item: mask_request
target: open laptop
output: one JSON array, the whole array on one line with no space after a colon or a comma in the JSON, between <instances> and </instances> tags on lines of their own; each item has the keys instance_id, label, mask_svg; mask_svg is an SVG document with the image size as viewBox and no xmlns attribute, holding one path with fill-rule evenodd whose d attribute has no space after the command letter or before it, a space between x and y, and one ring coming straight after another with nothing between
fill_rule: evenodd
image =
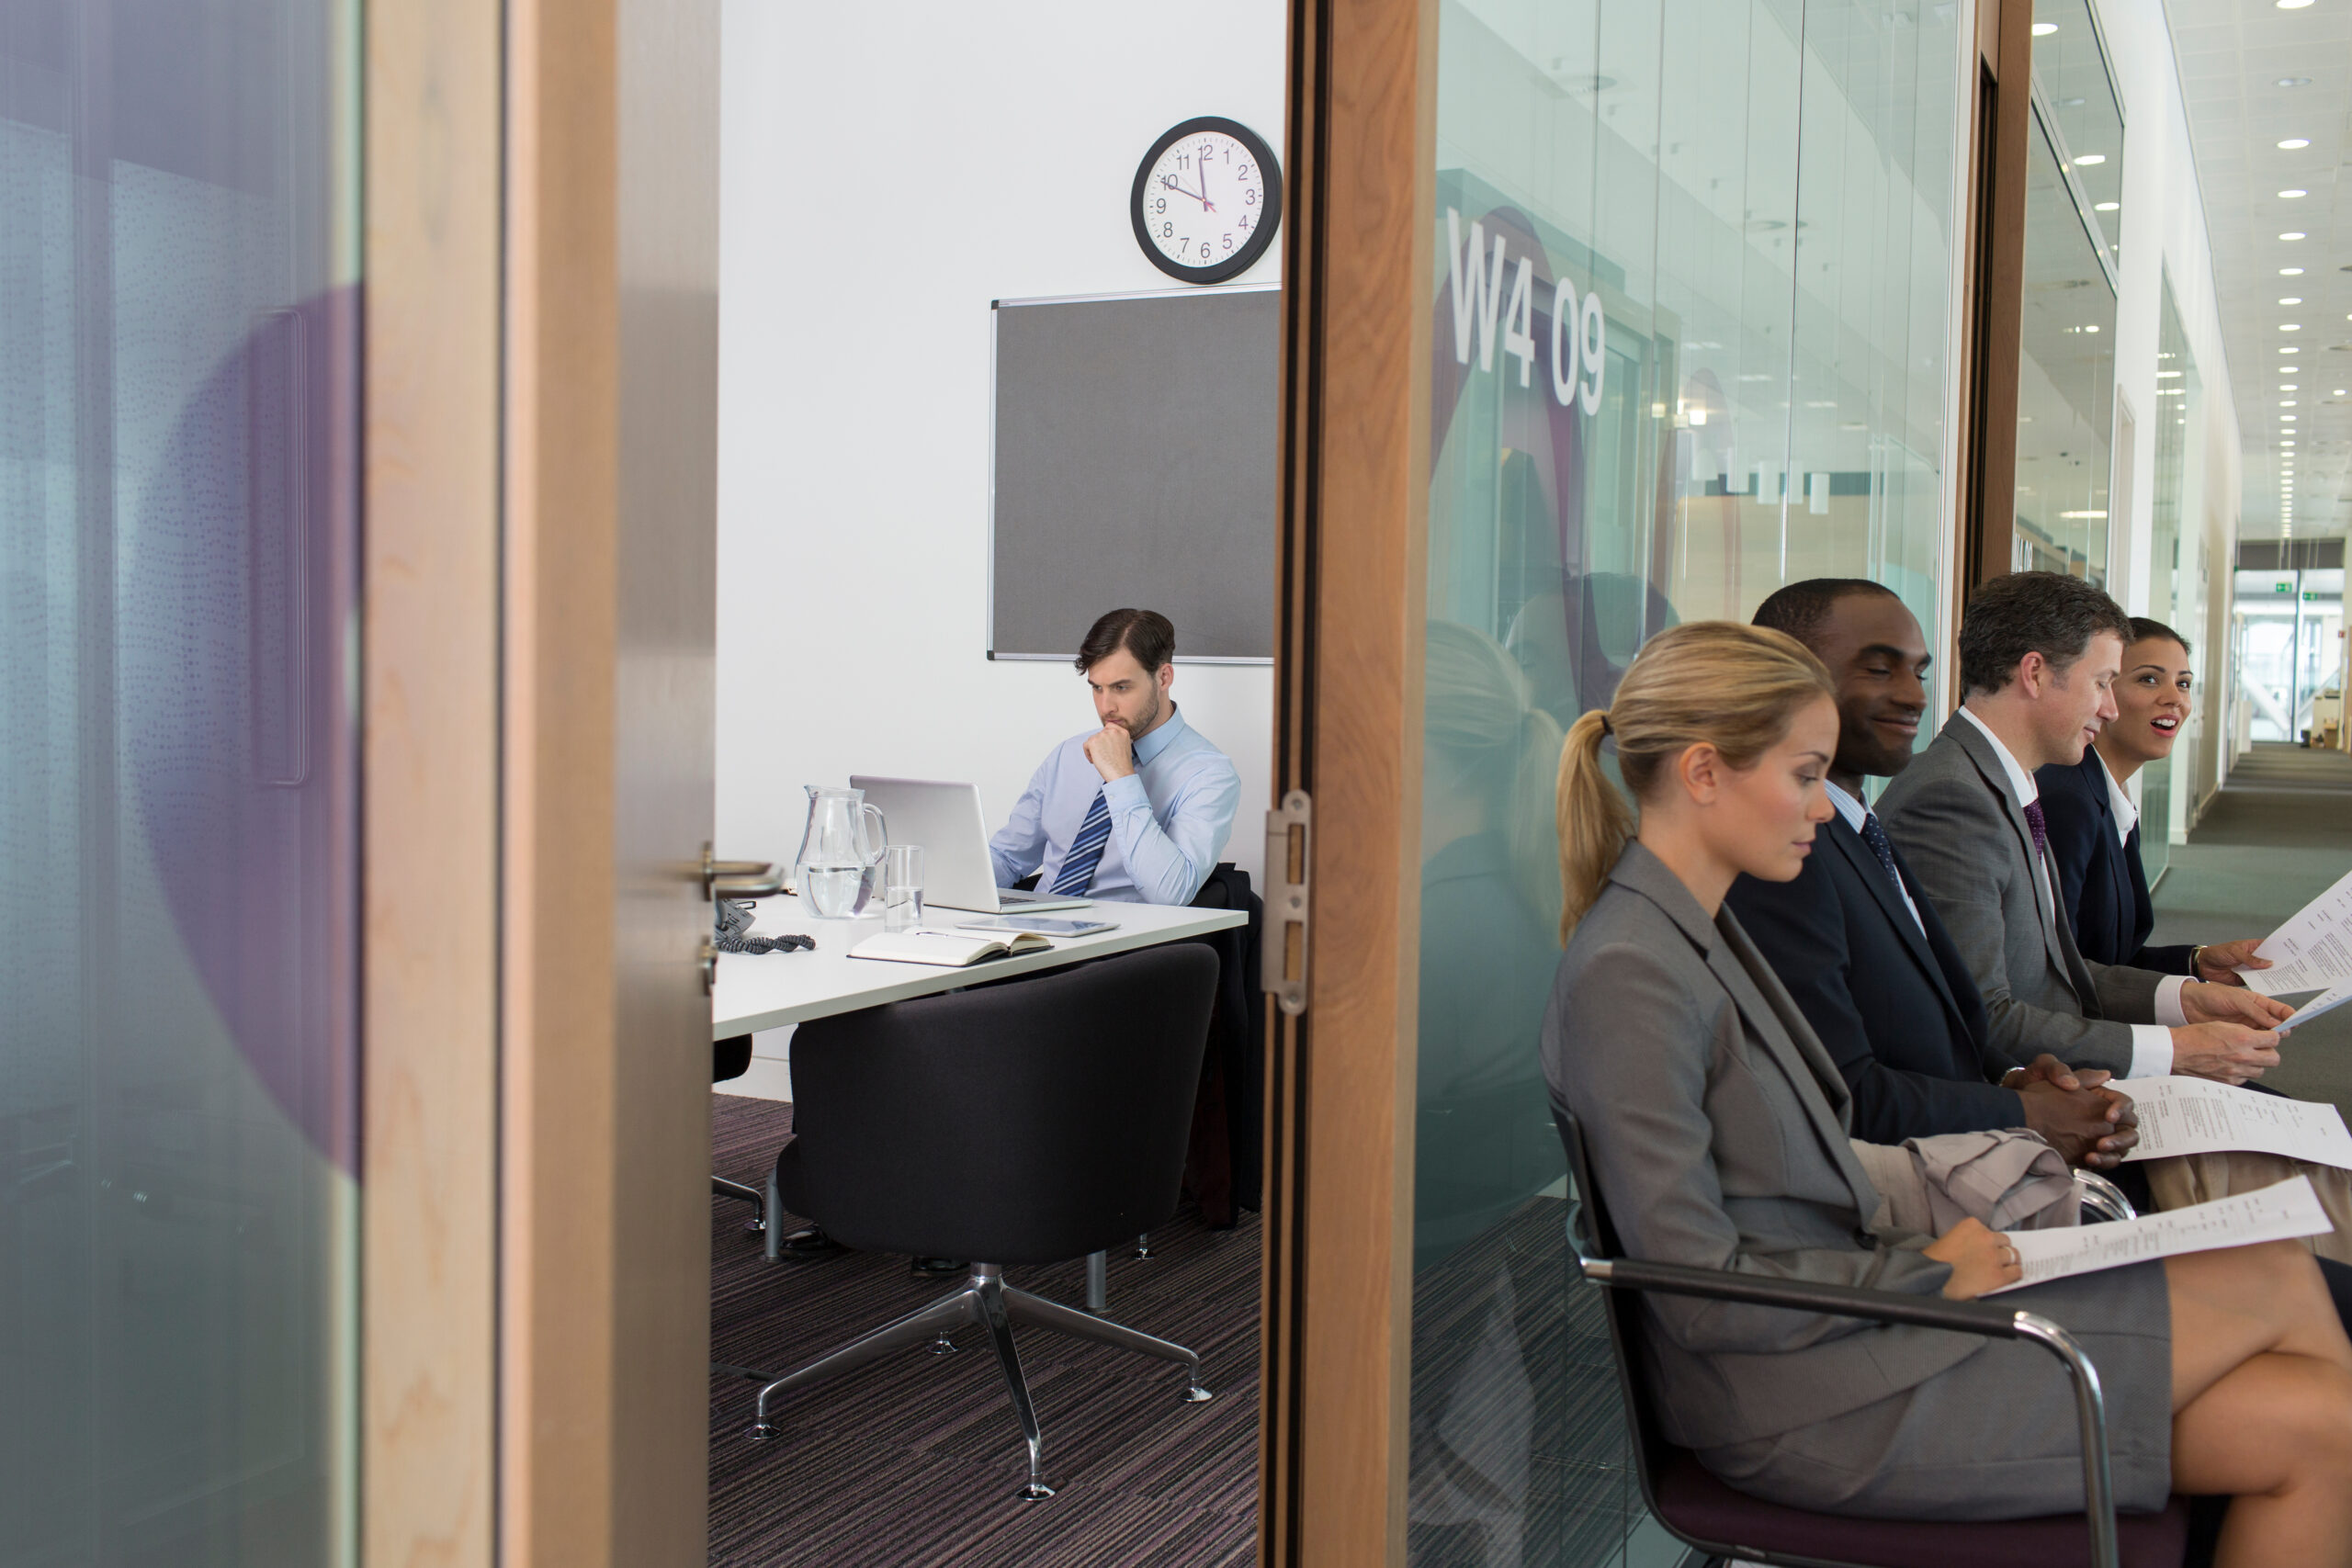
<instances>
[{"instance_id":1,"label":"open laptop","mask_svg":"<svg viewBox=\"0 0 2352 1568\"><path fill-rule=\"evenodd\" d=\"M991 913L1026 912L1087 907L1091 899L997 887L989 846L989 830L976 784L854 775L848 782L884 814L890 841L922 846L924 852L924 905Z\"/></svg>"}]
</instances>

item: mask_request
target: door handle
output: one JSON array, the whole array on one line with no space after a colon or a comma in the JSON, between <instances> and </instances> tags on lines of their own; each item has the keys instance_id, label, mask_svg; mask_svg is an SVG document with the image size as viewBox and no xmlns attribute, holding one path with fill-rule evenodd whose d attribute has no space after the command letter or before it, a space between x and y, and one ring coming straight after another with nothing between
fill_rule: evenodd
<instances>
[{"instance_id":1,"label":"door handle","mask_svg":"<svg viewBox=\"0 0 2352 1568\"><path fill-rule=\"evenodd\" d=\"M778 895L785 890L785 874L771 862L742 860L717 860L713 856L711 844L707 841L703 848L701 876L707 900L720 897L749 899Z\"/></svg>"}]
</instances>

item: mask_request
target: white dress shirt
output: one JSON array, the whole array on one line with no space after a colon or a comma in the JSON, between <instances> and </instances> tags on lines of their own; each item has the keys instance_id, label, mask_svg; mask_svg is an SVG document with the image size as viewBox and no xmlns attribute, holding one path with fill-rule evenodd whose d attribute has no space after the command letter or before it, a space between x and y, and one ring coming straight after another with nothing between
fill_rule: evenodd
<instances>
[{"instance_id":1,"label":"white dress shirt","mask_svg":"<svg viewBox=\"0 0 2352 1568\"><path fill-rule=\"evenodd\" d=\"M2123 784L2114 776L2110 766L2100 757L2102 773L2107 784L2110 809L2115 820L2120 846L2128 847L2130 838L2139 820L2139 808Z\"/></svg>"},{"instance_id":2,"label":"white dress shirt","mask_svg":"<svg viewBox=\"0 0 2352 1568\"><path fill-rule=\"evenodd\" d=\"M2188 1023L2181 1001L2181 989L2188 976L2173 975L2161 981L2153 1002L2156 1023L2130 1023L2134 1045L2129 1077L2167 1077L2172 1073L2174 1050L2169 1029ZM1963 705L1958 714L1975 726L1990 743L2007 773L2020 809L2038 801L2039 788L2031 773L2023 768L2003 742L1981 718ZM2034 863L2042 893L2053 912L2057 907L2046 856L2037 856Z\"/></svg>"}]
</instances>

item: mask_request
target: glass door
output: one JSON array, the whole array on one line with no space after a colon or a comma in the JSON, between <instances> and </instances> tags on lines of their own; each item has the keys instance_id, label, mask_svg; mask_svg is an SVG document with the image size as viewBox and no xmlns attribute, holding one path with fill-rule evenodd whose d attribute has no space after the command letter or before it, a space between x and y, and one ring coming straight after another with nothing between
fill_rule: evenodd
<instances>
[{"instance_id":1,"label":"glass door","mask_svg":"<svg viewBox=\"0 0 2352 1568\"><path fill-rule=\"evenodd\" d=\"M31 0L0 19L0 1564L330 1564L355 1559L356 732L348 692L356 541L356 6L339 0L212 0L203 5L130 6Z\"/></svg>"},{"instance_id":2,"label":"glass door","mask_svg":"<svg viewBox=\"0 0 2352 1568\"><path fill-rule=\"evenodd\" d=\"M1408 1558L1415 1563L1635 1564L1679 1562L1682 1549L1643 1517L1598 1301L1576 1272L1564 1231L1569 1192L1539 1061L1537 1033L1561 947L1554 783L1565 726L1604 703L1645 638L1683 619L1747 616L1774 588L1812 576L1871 577L1898 592L1939 644L1947 337L1962 42L1951 7L1824 0L1582 0L1544 7L1448 0L1438 10L1428 502L1419 819L1407 828L1420 881L1412 1203Z\"/></svg>"}]
</instances>

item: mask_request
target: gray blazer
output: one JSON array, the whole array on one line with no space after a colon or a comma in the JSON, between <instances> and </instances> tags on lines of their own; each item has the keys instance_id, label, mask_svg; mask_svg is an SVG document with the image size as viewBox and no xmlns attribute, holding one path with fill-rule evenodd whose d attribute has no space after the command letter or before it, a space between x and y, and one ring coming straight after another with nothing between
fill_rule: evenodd
<instances>
[{"instance_id":1,"label":"gray blazer","mask_svg":"<svg viewBox=\"0 0 2352 1568\"><path fill-rule=\"evenodd\" d=\"M1878 804L1878 813L1946 927L1982 993L1996 1048L2020 1063L2046 1051L2070 1065L2128 1076L2132 1057L2132 1022L2154 1022L2154 995L2164 976L2150 971L2088 961L2078 952L2064 908L2055 904L2032 867L2030 830L2006 770L1991 743L1975 725L1954 716L1929 747L1895 776Z\"/></svg>"},{"instance_id":2,"label":"gray blazer","mask_svg":"<svg viewBox=\"0 0 2352 1568\"><path fill-rule=\"evenodd\" d=\"M1544 1067L1555 1101L1577 1116L1627 1257L1776 1277L1934 1295L1950 1278L1950 1267L1924 1257L1927 1235L1867 1228L1879 1199L1848 1142L1849 1092L1828 1055L1727 908L1711 922L1671 870L1638 842L1627 847L1600 899L1576 928L1558 970L1542 1035ZM1975 1354L1984 1342L1963 1335L1745 1304L1646 1296L1661 1427L1671 1441L1702 1450L1792 1432L1906 1391ZM1856 1454L1854 1468L1867 1470L1883 1456Z\"/></svg>"}]
</instances>

